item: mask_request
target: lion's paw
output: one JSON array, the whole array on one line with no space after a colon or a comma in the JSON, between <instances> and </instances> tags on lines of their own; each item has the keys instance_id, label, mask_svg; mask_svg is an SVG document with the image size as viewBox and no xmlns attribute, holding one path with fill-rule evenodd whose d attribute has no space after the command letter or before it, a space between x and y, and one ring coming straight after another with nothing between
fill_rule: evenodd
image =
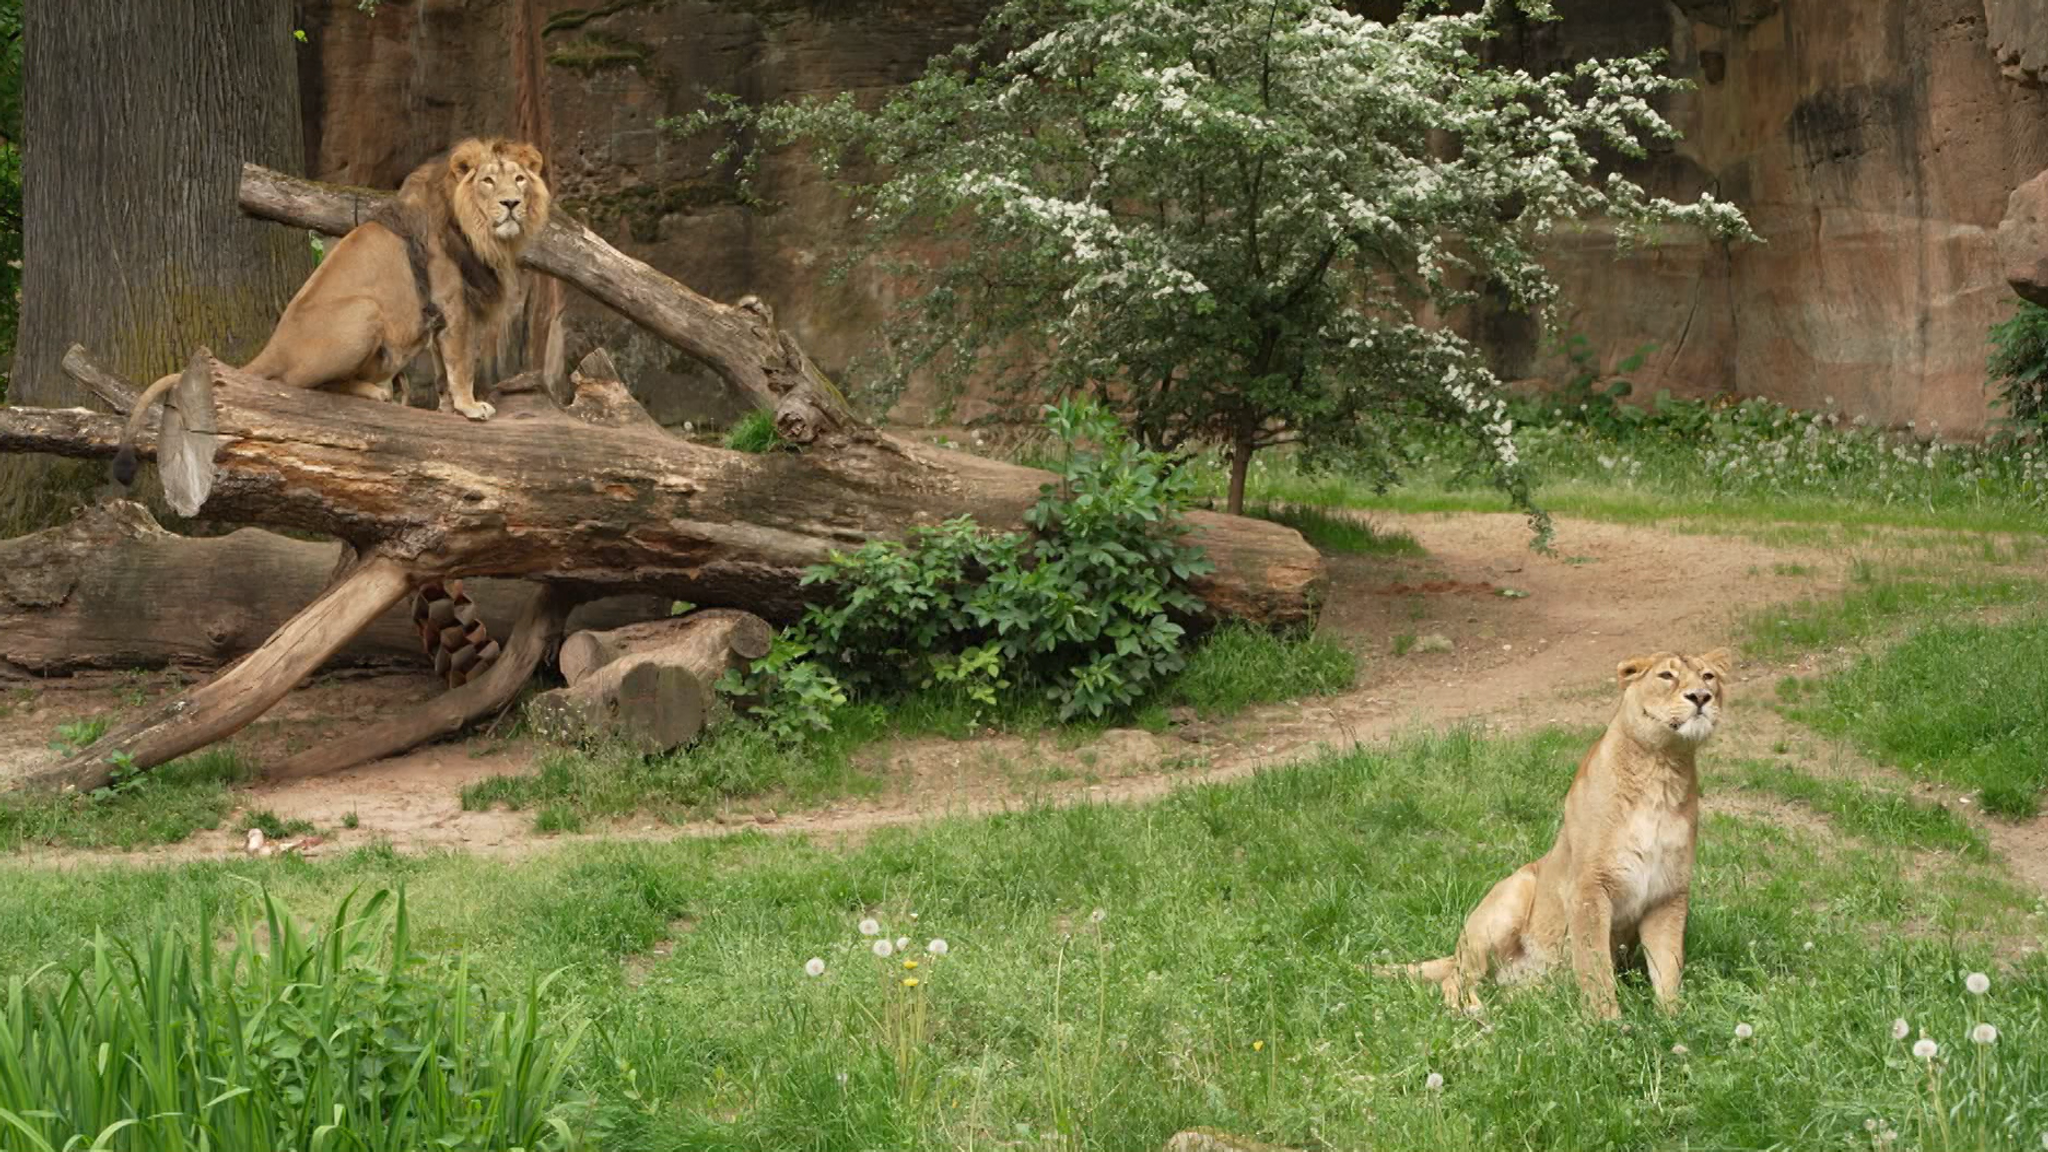
<instances>
[{"instance_id":1,"label":"lion's paw","mask_svg":"<svg viewBox=\"0 0 2048 1152\"><path fill-rule=\"evenodd\" d=\"M496 410L494 406L487 402L479 401L471 406L463 406L458 404L456 408L463 415L473 420L480 421L487 420L493 416Z\"/></svg>"}]
</instances>

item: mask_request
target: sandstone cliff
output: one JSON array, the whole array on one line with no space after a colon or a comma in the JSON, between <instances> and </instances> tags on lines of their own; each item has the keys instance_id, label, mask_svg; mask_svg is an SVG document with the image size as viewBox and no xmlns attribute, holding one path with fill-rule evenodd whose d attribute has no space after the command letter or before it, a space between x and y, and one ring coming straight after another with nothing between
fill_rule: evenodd
<instances>
[{"instance_id":1,"label":"sandstone cliff","mask_svg":"<svg viewBox=\"0 0 2048 1152\"><path fill-rule=\"evenodd\" d=\"M1828 398L1880 421L1966 431L1983 425L1985 329L2012 306L1994 237L2012 190L2048 166L2048 93L2036 85L2048 48L2048 0L1563 0L1563 24L1524 30L1501 48L1535 66L1660 46L1699 87L1668 107L1685 141L1633 167L1651 188L1680 197L1706 188L1743 206L1768 244L1727 249L1681 241L1615 262L1597 229L1559 241L1554 258L1574 307L1565 320L1612 363L1646 342L1659 346L1638 381L1692 395L1734 391L1818 407ZM460 131L524 131L545 137L561 202L623 246L717 298L761 293L830 371L867 341L892 288L876 279L833 290L819 278L847 227L845 208L798 163L771 160L762 183L785 206L764 216L734 206L727 174L705 171L713 141L677 142L657 126L719 90L763 100L848 90L871 97L918 74L926 58L963 38L988 6L981 0L386 0L368 17L350 0L307 0L310 49L303 63L309 158L315 176L387 185ZM577 340L611 342L665 420L720 420L734 409L715 381L583 301L570 303ZM1520 317L1489 313L1473 320L1506 374L1531 376L1551 366ZM922 415L914 397L899 414Z\"/></svg>"}]
</instances>

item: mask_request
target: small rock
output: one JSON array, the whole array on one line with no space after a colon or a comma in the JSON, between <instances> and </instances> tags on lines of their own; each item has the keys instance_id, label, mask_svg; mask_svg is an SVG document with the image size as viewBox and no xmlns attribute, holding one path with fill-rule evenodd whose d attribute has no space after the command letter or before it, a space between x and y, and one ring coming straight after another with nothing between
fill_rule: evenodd
<instances>
[{"instance_id":1,"label":"small rock","mask_svg":"<svg viewBox=\"0 0 2048 1152\"><path fill-rule=\"evenodd\" d=\"M771 825L777 823L779 819L778 813L775 810L771 809L763 813L759 814L755 817L757 823L764 825Z\"/></svg>"},{"instance_id":2,"label":"small rock","mask_svg":"<svg viewBox=\"0 0 2048 1152\"><path fill-rule=\"evenodd\" d=\"M1454 644L1449 637L1441 633L1431 633L1420 637L1416 641L1412 650L1418 653L1448 652L1454 650Z\"/></svg>"}]
</instances>

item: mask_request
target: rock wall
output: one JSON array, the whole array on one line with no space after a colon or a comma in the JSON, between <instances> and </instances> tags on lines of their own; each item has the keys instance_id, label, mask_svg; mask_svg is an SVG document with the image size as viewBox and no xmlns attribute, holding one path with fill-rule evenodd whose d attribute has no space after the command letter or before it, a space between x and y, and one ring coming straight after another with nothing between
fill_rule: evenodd
<instances>
[{"instance_id":1,"label":"rock wall","mask_svg":"<svg viewBox=\"0 0 2048 1152\"><path fill-rule=\"evenodd\" d=\"M1598 228L1559 241L1552 255L1573 307L1563 319L1611 364L1648 342L1658 345L1638 383L1692 395L1739 391L1816 407L1828 400L1882 422L1967 431L1983 426L1985 330L2012 306L1994 238L2011 190L2048 166L2048 93L2033 82L2048 54L2048 0L1564 0L1562 24L1520 30L1501 50L1535 65L1661 47L1698 90L1671 98L1667 111L1686 139L1631 167L1638 179L1671 196L1710 190L1743 206L1768 243L1727 248L1682 240L1616 260ZM658 126L721 90L759 101L851 91L871 99L919 74L927 58L966 37L989 0L391 0L366 17L352 0L303 0L311 46L303 71L309 161L315 176L386 186L463 131L528 131L544 135L560 202L623 247L720 300L760 293L829 371L837 371L870 337L894 288L872 278L837 290L821 280L848 228L846 207L793 157L770 158L760 183L782 207L760 215L733 204L730 173L706 170L716 140L679 141ZM572 350L604 340L664 420L723 421L736 409L716 380L582 300L571 300ZM1494 311L1470 319L1507 375L1534 375L1554 367L1523 318ZM913 398L897 414L915 419L927 410Z\"/></svg>"}]
</instances>

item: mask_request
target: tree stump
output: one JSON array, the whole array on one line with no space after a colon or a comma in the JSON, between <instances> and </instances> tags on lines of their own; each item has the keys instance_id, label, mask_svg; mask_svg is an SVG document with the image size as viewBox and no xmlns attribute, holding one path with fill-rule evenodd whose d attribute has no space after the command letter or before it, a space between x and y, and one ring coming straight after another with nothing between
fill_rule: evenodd
<instances>
[{"instance_id":1,"label":"tree stump","mask_svg":"<svg viewBox=\"0 0 2048 1152\"><path fill-rule=\"evenodd\" d=\"M529 704L529 716L544 733L559 738L582 739L600 736L615 738L643 752L664 752L682 746L703 731L713 717L714 687L725 672L767 654L771 627L759 617L740 611L711 609L666 621L637 625L605 633L582 632L564 642L562 668L570 686L541 694Z\"/></svg>"}]
</instances>

